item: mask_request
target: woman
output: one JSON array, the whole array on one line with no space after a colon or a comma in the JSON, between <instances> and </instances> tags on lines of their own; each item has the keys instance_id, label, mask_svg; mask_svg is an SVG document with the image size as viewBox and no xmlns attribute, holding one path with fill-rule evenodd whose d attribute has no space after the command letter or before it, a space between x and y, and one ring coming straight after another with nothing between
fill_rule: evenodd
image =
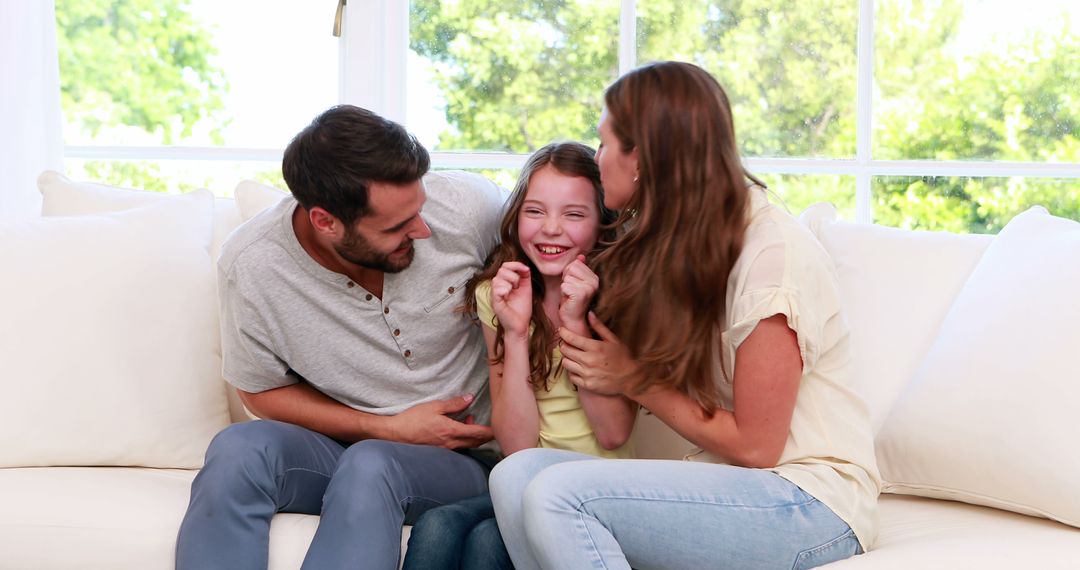
<instances>
[{"instance_id":1,"label":"woman","mask_svg":"<svg viewBox=\"0 0 1080 570\"><path fill-rule=\"evenodd\" d=\"M729 103L720 85L704 70L686 63L661 62L631 71L608 88L599 126L601 147L597 155L607 206L621 211L618 239L598 257L600 300L589 320L598 340L560 329L564 365L574 383L595 392L630 397L698 447L685 461L590 460L588 456L557 450L525 450L503 461L491 474L491 488L499 527L517 569L535 568L808 568L845 558L868 549L876 536L876 503L880 485L865 406L851 389L848 333L830 260L813 238L786 213L768 203L763 191L741 168Z\"/></svg>"}]
</instances>

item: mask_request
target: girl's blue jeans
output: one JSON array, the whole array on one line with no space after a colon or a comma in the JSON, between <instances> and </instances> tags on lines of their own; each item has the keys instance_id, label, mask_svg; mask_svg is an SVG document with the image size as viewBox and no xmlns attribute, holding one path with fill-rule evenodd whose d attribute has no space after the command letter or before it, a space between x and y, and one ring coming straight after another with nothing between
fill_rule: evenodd
<instances>
[{"instance_id":1,"label":"girl's blue jeans","mask_svg":"<svg viewBox=\"0 0 1080 570\"><path fill-rule=\"evenodd\" d=\"M474 570L512 570L513 566L502 541L489 494L485 494L429 510L413 525L402 570L430 570L434 569L453 570L461 569Z\"/></svg>"}]
</instances>

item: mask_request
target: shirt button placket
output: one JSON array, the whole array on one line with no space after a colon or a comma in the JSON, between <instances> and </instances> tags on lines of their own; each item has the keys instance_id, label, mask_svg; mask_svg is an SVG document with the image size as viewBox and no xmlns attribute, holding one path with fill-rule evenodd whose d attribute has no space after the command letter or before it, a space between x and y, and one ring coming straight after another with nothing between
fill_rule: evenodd
<instances>
[{"instance_id":1,"label":"shirt button placket","mask_svg":"<svg viewBox=\"0 0 1080 570\"><path fill-rule=\"evenodd\" d=\"M412 355L411 349L405 348L402 344L402 340L401 336L402 332L401 328L394 321L393 317L389 316L391 312L389 306L383 306L384 320L388 327L404 358L408 360Z\"/></svg>"}]
</instances>

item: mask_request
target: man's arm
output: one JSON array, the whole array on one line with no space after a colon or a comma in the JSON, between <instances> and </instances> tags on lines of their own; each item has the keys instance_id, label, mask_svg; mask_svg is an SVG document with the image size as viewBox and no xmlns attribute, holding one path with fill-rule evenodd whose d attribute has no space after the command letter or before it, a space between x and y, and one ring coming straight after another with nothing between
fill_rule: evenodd
<instances>
[{"instance_id":1,"label":"man's arm","mask_svg":"<svg viewBox=\"0 0 1080 570\"><path fill-rule=\"evenodd\" d=\"M355 410L327 396L304 382L256 393L237 390L241 400L248 409L258 417L291 423L326 435L340 441L353 442L365 439L376 439L439 446L449 448L475 447L493 439L491 427L456 421L446 415L460 413L470 405L474 396L458 397L419 404L396 415L381 416Z\"/></svg>"}]
</instances>

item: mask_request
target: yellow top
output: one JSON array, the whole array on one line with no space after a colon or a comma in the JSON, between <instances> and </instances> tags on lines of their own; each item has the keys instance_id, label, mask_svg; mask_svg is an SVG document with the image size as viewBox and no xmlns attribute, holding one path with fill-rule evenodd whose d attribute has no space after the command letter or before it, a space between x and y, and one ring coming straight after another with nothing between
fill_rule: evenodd
<instances>
[{"instance_id":1,"label":"yellow top","mask_svg":"<svg viewBox=\"0 0 1080 570\"><path fill-rule=\"evenodd\" d=\"M607 458L633 458L633 447L631 441L614 450L606 450L598 442L582 406L577 391L560 365L562 357L560 349L556 345L551 354L552 368L548 378L548 390L538 388L535 392L539 415L539 439L536 447L566 450ZM490 281L485 281L476 287L477 310L478 316L483 325L495 329L498 323L491 305Z\"/></svg>"}]
</instances>

